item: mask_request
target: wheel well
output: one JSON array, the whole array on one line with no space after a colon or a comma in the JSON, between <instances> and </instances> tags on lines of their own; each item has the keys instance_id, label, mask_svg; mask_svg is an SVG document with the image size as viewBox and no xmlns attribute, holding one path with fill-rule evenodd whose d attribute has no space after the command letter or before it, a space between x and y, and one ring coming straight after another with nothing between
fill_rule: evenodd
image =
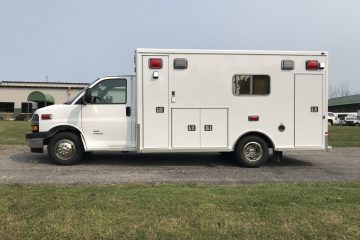
<instances>
[{"instance_id":1,"label":"wheel well","mask_svg":"<svg viewBox=\"0 0 360 240\"><path fill-rule=\"evenodd\" d=\"M256 136L262 138L266 143L269 149L270 148L274 148L274 144L272 140L266 135L260 132L249 132L239 137L234 146L235 149L236 144L242 139L245 137L250 136Z\"/></svg>"},{"instance_id":2,"label":"wheel well","mask_svg":"<svg viewBox=\"0 0 360 240\"><path fill-rule=\"evenodd\" d=\"M78 135L79 136L81 136L81 132L77 129L75 127L69 126L57 126L49 131L49 135L44 139L44 144L46 144L47 145L52 137L61 132L71 132Z\"/></svg>"}]
</instances>

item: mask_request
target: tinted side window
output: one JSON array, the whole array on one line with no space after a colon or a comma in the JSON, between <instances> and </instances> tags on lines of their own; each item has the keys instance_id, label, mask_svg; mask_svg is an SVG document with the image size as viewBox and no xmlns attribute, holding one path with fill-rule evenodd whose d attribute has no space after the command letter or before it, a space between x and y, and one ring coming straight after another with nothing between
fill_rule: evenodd
<instances>
[{"instance_id":1,"label":"tinted side window","mask_svg":"<svg viewBox=\"0 0 360 240\"><path fill-rule=\"evenodd\" d=\"M242 95L268 95L270 92L270 76L266 75L234 75L233 78L233 88L232 86L233 95L237 96Z\"/></svg>"},{"instance_id":2,"label":"tinted side window","mask_svg":"<svg viewBox=\"0 0 360 240\"><path fill-rule=\"evenodd\" d=\"M91 92L92 102L96 104L126 104L127 98L127 86L126 79L107 79L109 80L104 80L100 82L91 89Z\"/></svg>"}]
</instances>

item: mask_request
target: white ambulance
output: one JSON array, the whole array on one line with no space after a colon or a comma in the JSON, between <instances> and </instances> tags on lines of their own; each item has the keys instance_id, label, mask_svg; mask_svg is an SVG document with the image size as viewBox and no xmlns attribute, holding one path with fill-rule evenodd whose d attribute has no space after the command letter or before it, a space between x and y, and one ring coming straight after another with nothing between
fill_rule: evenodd
<instances>
[{"instance_id":1,"label":"white ambulance","mask_svg":"<svg viewBox=\"0 0 360 240\"><path fill-rule=\"evenodd\" d=\"M108 151L130 151L142 153L161 152L232 152L239 163L248 167L258 167L267 161L271 148L275 158L281 157L283 151L306 150L326 150L328 125L327 121L328 57L326 52L250 51L193 50L137 49L135 55L136 76L113 76L98 79L72 100L64 104L45 107L35 111L32 120L32 132L26 135L27 143L33 152L42 152L46 144L49 156L56 164L73 165L83 157L85 152Z\"/></svg>"}]
</instances>

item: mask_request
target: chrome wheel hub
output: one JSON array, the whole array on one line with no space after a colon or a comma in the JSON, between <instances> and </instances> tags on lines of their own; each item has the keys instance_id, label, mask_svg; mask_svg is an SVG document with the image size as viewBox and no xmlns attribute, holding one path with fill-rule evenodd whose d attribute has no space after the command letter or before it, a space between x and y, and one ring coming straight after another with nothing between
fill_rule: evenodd
<instances>
[{"instance_id":1,"label":"chrome wheel hub","mask_svg":"<svg viewBox=\"0 0 360 240\"><path fill-rule=\"evenodd\" d=\"M65 161L71 159L74 155L76 151L76 147L73 141L72 141L68 139L63 139L59 141L58 141L55 146L55 155L60 159Z\"/></svg>"},{"instance_id":2,"label":"chrome wheel hub","mask_svg":"<svg viewBox=\"0 0 360 240\"><path fill-rule=\"evenodd\" d=\"M243 151L244 155L248 161L258 161L263 155L263 150L261 145L257 142L249 142L244 146Z\"/></svg>"}]
</instances>

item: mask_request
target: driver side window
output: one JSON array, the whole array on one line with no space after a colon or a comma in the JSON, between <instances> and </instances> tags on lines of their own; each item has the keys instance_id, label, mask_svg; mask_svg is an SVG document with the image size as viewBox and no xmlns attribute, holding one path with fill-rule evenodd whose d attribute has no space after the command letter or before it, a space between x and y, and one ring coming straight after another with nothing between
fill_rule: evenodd
<instances>
[{"instance_id":1,"label":"driver side window","mask_svg":"<svg viewBox=\"0 0 360 240\"><path fill-rule=\"evenodd\" d=\"M91 89L91 95L92 103L97 104L126 104L127 98L127 86L126 79L107 79L109 80L104 80L100 82Z\"/></svg>"}]
</instances>

